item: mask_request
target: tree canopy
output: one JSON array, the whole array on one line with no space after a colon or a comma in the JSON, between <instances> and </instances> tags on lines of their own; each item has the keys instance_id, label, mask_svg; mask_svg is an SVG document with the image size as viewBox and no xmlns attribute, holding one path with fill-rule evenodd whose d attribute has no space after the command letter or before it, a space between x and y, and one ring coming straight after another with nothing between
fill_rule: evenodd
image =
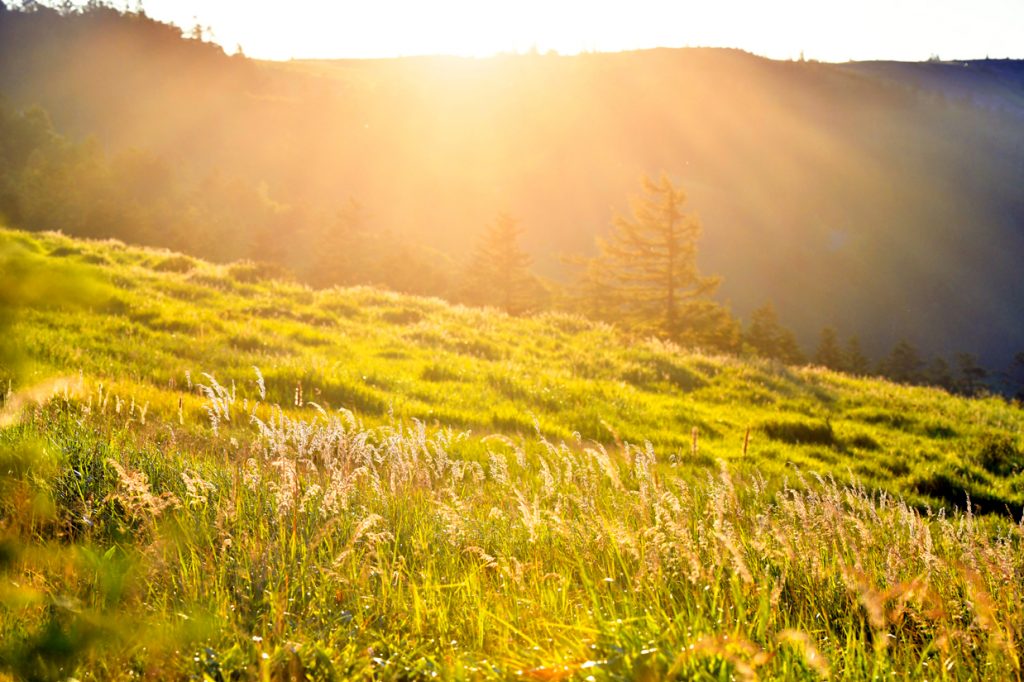
<instances>
[{"instance_id":1,"label":"tree canopy","mask_svg":"<svg viewBox=\"0 0 1024 682\"><path fill-rule=\"evenodd\" d=\"M839 344L838 335L835 329L831 327L824 327L821 332L818 346L815 352L814 358L814 362L819 365L835 370L844 370L845 364L842 350Z\"/></svg>"},{"instance_id":2,"label":"tree canopy","mask_svg":"<svg viewBox=\"0 0 1024 682\"><path fill-rule=\"evenodd\" d=\"M790 364L797 364L802 362L804 358L794 333L780 324L774 306L769 302L752 313L750 323L744 336L744 340L749 349L760 356L781 361Z\"/></svg>"},{"instance_id":3,"label":"tree canopy","mask_svg":"<svg viewBox=\"0 0 1024 682\"><path fill-rule=\"evenodd\" d=\"M617 216L607 239L599 241L600 254L598 262L604 279L613 284L619 294L608 303L615 306L610 316L647 327L668 338L678 338L686 325L684 321L684 308L688 302L709 297L719 285L719 277L701 275L697 263L697 243L702 231L701 222L695 214L686 210L687 197L684 191L674 185L667 175L663 174L657 180L644 176L643 181L643 195L633 201L631 217Z\"/></svg>"}]
</instances>

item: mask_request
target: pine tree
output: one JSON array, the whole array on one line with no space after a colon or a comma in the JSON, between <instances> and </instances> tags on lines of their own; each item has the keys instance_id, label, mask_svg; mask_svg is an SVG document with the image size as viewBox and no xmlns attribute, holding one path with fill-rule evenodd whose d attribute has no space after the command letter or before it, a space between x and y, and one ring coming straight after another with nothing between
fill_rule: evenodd
<instances>
[{"instance_id":1,"label":"pine tree","mask_svg":"<svg viewBox=\"0 0 1024 682\"><path fill-rule=\"evenodd\" d=\"M769 302L752 313L751 320L743 340L756 354L766 358L775 359L790 364L799 364L803 362L804 358L794 334L779 323L774 306Z\"/></svg>"},{"instance_id":2,"label":"pine tree","mask_svg":"<svg viewBox=\"0 0 1024 682\"><path fill-rule=\"evenodd\" d=\"M948 391L954 389L954 381L947 361L941 357L935 357L928 365L924 373L924 379L929 385L942 388Z\"/></svg>"},{"instance_id":3,"label":"pine tree","mask_svg":"<svg viewBox=\"0 0 1024 682\"><path fill-rule=\"evenodd\" d=\"M921 370L923 362L917 349L905 339L898 342L889 355L880 365L878 373L895 382L909 384L919 383L921 379Z\"/></svg>"},{"instance_id":4,"label":"pine tree","mask_svg":"<svg viewBox=\"0 0 1024 682\"><path fill-rule=\"evenodd\" d=\"M849 338L843 354L843 363L846 372L858 376L864 376L868 374L870 368L868 359L863 352L858 338L854 336Z\"/></svg>"},{"instance_id":5,"label":"pine tree","mask_svg":"<svg viewBox=\"0 0 1024 682\"><path fill-rule=\"evenodd\" d=\"M978 395L985 386L985 381L988 377L988 371L978 364L976 355L968 353L957 353L956 358L958 373L957 388L959 392L969 396Z\"/></svg>"},{"instance_id":6,"label":"pine tree","mask_svg":"<svg viewBox=\"0 0 1024 682\"><path fill-rule=\"evenodd\" d=\"M621 294L606 265L601 258L588 258L580 256L568 256L563 259L566 264L579 269L574 282L569 290L568 301L570 311L580 313L589 319L610 322L618 321L616 314L623 306Z\"/></svg>"},{"instance_id":7,"label":"pine tree","mask_svg":"<svg viewBox=\"0 0 1024 682\"><path fill-rule=\"evenodd\" d=\"M483 234L465 276L464 297L469 302L482 305L494 305L512 316L528 312L536 306L542 290L541 286L529 269L533 259L518 246L522 230L512 216L502 212Z\"/></svg>"},{"instance_id":8,"label":"pine tree","mask_svg":"<svg viewBox=\"0 0 1024 682\"><path fill-rule=\"evenodd\" d=\"M814 362L819 365L825 367L835 370L845 370L845 364L843 354L840 348L837 333L835 329L831 327L824 327L821 332L819 343L814 356Z\"/></svg>"},{"instance_id":9,"label":"pine tree","mask_svg":"<svg viewBox=\"0 0 1024 682\"><path fill-rule=\"evenodd\" d=\"M702 230L701 221L692 213L685 212L686 194L664 174L656 181L644 176L643 183L644 195L633 202L633 217L616 216L609 239L598 242L602 253L598 261L619 292L621 304L611 313L614 317L652 328L667 338L677 338L682 328L683 308L686 303L712 294L719 284L719 278L700 275L696 264L697 242Z\"/></svg>"}]
</instances>

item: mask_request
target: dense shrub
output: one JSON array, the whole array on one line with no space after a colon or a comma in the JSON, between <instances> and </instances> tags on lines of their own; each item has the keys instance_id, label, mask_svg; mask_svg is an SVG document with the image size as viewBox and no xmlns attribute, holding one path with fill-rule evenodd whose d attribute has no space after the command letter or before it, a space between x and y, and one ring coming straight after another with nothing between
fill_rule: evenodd
<instances>
[{"instance_id":1,"label":"dense shrub","mask_svg":"<svg viewBox=\"0 0 1024 682\"><path fill-rule=\"evenodd\" d=\"M762 424L762 429L770 439L792 444L817 445L834 446L838 443L830 423L825 422L819 424L797 421L770 421Z\"/></svg>"},{"instance_id":2,"label":"dense shrub","mask_svg":"<svg viewBox=\"0 0 1024 682\"><path fill-rule=\"evenodd\" d=\"M975 455L975 461L988 472L1002 476L1007 475L1024 468L1024 455L1017 446L1016 439L1007 434L989 434L980 439Z\"/></svg>"},{"instance_id":3,"label":"dense shrub","mask_svg":"<svg viewBox=\"0 0 1024 682\"><path fill-rule=\"evenodd\" d=\"M194 259L179 254L162 259L153 266L153 269L160 272L187 273L192 271L195 267L196 263Z\"/></svg>"},{"instance_id":4,"label":"dense shrub","mask_svg":"<svg viewBox=\"0 0 1024 682\"><path fill-rule=\"evenodd\" d=\"M852 447L867 450L876 451L880 449L879 443L871 436L865 433L857 433L845 441Z\"/></svg>"}]
</instances>

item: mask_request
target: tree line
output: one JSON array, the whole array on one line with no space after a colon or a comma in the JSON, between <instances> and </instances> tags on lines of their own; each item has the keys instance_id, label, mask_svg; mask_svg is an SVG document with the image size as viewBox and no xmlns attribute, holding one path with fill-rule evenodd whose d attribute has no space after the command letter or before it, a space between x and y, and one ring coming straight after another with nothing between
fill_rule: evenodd
<instances>
[{"instance_id":1,"label":"tree line","mask_svg":"<svg viewBox=\"0 0 1024 682\"><path fill-rule=\"evenodd\" d=\"M579 272L574 284L553 295L530 270L530 256L517 243L522 231L508 214L500 214L495 223L483 232L477 249L466 271L467 291L472 291L472 302L490 305L515 315L552 307L561 307L638 332L651 334L682 345L732 354L754 355L792 365L809 363L855 375L884 377L899 383L936 386L959 394L975 396L995 388L1024 401L1024 351L1017 354L1007 371L993 372L981 366L973 353L956 353L953 364L938 356L926 362L913 344L901 339L886 357L874 363L866 356L856 335L842 344L835 328L824 326L813 354L806 355L793 332L782 324L771 301L753 312L745 328L727 307L712 298L722 278L701 274L697 264L697 244L703 227L695 214L686 210L686 193L663 174L659 179L643 178L643 195L633 202L632 216L615 216L609 236L597 240L597 256L568 258Z\"/></svg>"},{"instance_id":2,"label":"tree line","mask_svg":"<svg viewBox=\"0 0 1024 682\"><path fill-rule=\"evenodd\" d=\"M317 286L372 283L409 293L440 296L452 287L450 259L386 229L374 229L371 216L356 202L345 197L329 210L314 210L276 195L265 182L250 182L213 167L198 175L142 149L131 149L109 155L95 139L75 140L57 133L46 111L36 107L15 111L0 98L0 216L8 225L36 231L59 230L73 236L116 239L141 245L165 247L220 262L244 259L264 261L286 268L300 279Z\"/></svg>"}]
</instances>

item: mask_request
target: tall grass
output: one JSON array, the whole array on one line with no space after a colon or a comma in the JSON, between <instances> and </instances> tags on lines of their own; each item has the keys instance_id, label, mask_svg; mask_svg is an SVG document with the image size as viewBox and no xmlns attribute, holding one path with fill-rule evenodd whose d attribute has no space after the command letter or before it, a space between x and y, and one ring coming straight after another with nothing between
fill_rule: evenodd
<instances>
[{"instance_id":1,"label":"tall grass","mask_svg":"<svg viewBox=\"0 0 1024 682\"><path fill-rule=\"evenodd\" d=\"M727 464L696 478L650 445L553 442L541 436L479 438L463 431L401 420L369 427L348 411L328 412L317 406L287 411L207 378L204 388L209 425L202 434L141 419L124 405L119 413L95 388L26 412L24 422L3 432L3 607L0 611L1 665L17 676L46 680L72 676L219 679L337 679L345 677L490 679L781 678L1020 679L1024 605L1024 528L1004 518L919 510L888 494L794 469L788 481L734 472Z\"/></svg>"}]
</instances>

